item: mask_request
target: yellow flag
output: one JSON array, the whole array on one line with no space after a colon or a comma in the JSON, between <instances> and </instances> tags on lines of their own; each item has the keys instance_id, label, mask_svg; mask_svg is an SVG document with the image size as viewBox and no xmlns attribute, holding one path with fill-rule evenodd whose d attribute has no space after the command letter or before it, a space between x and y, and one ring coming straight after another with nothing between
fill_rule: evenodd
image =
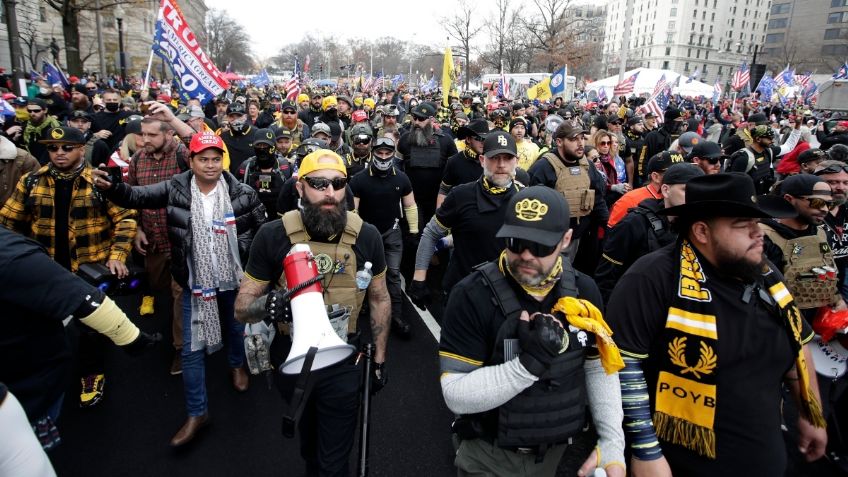
<instances>
[{"instance_id":1,"label":"yellow flag","mask_svg":"<svg viewBox=\"0 0 848 477\"><path fill-rule=\"evenodd\" d=\"M449 98L452 86L456 79L456 73L454 68L454 64L450 47L447 47L445 51L444 57L442 79L442 84L443 106L446 107L450 106Z\"/></svg>"},{"instance_id":2,"label":"yellow flag","mask_svg":"<svg viewBox=\"0 0 848 477\"><path fill-rule=\"evenodd\" d=\"M550 78L548 77L543 80L537 84L529 87L527 91L527 96L530 101L537 99L540 100L546 100L551 98L552 94L550 86Z\"/></svg>"}]
</instances>

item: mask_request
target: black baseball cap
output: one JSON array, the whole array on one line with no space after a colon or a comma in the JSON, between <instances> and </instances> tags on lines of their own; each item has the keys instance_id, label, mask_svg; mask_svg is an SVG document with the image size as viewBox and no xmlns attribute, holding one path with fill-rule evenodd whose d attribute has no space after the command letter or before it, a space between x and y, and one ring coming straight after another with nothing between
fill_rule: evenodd
<instances>
[{"instance_id":1,"label":"black baseball cap","mask_svg":"<svg viewBox=\"0 0 848 477\"><path fill-rule=\"evenodd\" d=\"M791 195L795 197L800 197L814 195L830 195L833 193L829 190L823 190L815 191L814 188L817 183L826 181L820 177L812 174L797 174L789 177L780 183L779 188L780 195L787 194Z\"/></svg>"},{"instance_id":2,"label":"black baseball cap","mask_svg":"<svg viewBox=\"0 0 848 477\"><path fill-rule=\"evenodd\" d=\"M813 148L805 151L798 155L798 164L805 164L817 160L826 160L829 158L827 153L817 148Z\"/></svg>"},{"instance_id":3,"label":"black baseball cap","mask_svg":"<svg viewBox=\"0 0 848 477\"><path fill-rule=\"evenodd\" d=\"M687 162L679 162L671 165L665 172L662 179L662 183L667 185L686 184L690 179L704 175L703 170L695 164Z\"/></svg>"},{"instance_id":4,"label":"black baseball cap","mask_svg":"<svg viewBox=\"0 0 848 477\"><path fill-rule=\"evenodd\" d=\"M496 238L514 238L527 240L539 243L546 246L554 246L561 241L570 224L570 215L568 205L564 198L560 193L549 187L539 185L525 188L518 192L511 198L507 207L503 226L497 231ZM490 138L496 135L491 133Z\"/></svg>"},{"instance_id":5,"label":"black baseball cap","mask_svg":"<svg viewBox=\"0 0 848 477\"><path fill-rule=\"evenodd\" d=\"M424 119L429 118L435 116L436 108L434 104L430 102L422 102L413 108L411 112L412 115L418 118Z\"/></svg>"},{"instance_id":6,"label":"black baseball cap","mask_svg":"<svg viewBox=\"0 0 848 477\"><path fill-rule=\"evenodd\" d=\"M484 145L483 155L489 158L493 157L499 154L509 154L513 156L517 156L517 147L514 138L507 132L500 130L489 133L485 138Z\"/></svg>"},{"instance_id":7,"label":"black baseball cap","mask_svg":"<svg viewBox=\"0 0 848 477\"><path fill-rule=\"evenodd\" d=\"M516 116L510 120L509 126L509 130L510 130L518 124L519 124L523 125L526 129L527 125L527 121L524 117L520 116Z\"/></svg>"},{"instance_id":8,"label":"black baseball cap","mask_svg":"<svg viewBox=\"0 0 848 477\"><path fill-rule=\"evenodd\" d=\"M76 128L63 126L46 129L39 142L46 144L54 143L67 144L85 144L86 140L82 131Z\"/></svg>"},{"instance_id":9,"label":"black baseball cap","mask_svg":"<svg viewBox=\"0 0 848 477\"><path fill-rule=\"evenodd\" d=\"M283 102L282 102L280 110L283 111L289 109L291 109L297 112L297 107L294 102L290 101L291 100L287 100Z\"/></svg>"},{"instance_id":10,"label":"black baseball cap","mask_svg":"<svg viewBox=\"0 0 848 477\"><path fill-rule=\"evenodd\" d=\"M667 151L663 151L650 158L647 167L648 174L655 172L664 172L675 163L681 163L685 161L684 157L680 154Z\"/></svg>"},{"instance_id":11,"label":"black baseball cap","mask_svg":"<svg viewBox=\"0 0 848 477\"><path fill-rule=\"evenodd\" d=\"M722 156L722 150L720 145L711 141L701 141L694 145L690 153L688 154L687 159L692 160L697 157L702 159L719 158Z\"/></svg>"},{"instance_id":12,"label":"black baseball cap","mask_svg":"<svg viewBox=\"0 0 848 477\"><path fill-rule=\"evenodd\" d=\"M43 99L35 97L36 98L30 98L28 101L30 105L34 105L38 106L43 109L47 109L48 107L47 103Z\"/></svg>"},{"instance_id":13,"label":"black baseball cap","mask_svg":"<svg viewBox=\"0 0 848 477\"><path fill-rule=\"evenodd\" d=\"M86 111L82 110L75 110L70 113L68 120L80 119L84 119L90 122L94 121L93 120L93 116Z\"/></svg>"},{"instance_id":14,"label":"black baseball cap","mask_svg":"<svg viewBox=\"0 0 848 477\"><path fill-rule=\"evenodd\" d=\"M253 139L253 145L260 144L264 144L270 146L275 146L276 134L270 129L259 129L254 132Z\"/></svg>"},{"instance_id":15,"label":"black baseball cap","mask_svg":"<svg viewBox=\"0 0 848 477\"><path fill-rule=\"evenodd\" d=\"M233 102L228 105L226 113L227 115L234 114L239 114L243 115L247 113L245 107L242 103L237 102Z\"/></svg>"},{"instance_id":16,"label":"black baseball cap","mask_svg":"<svg viewBox=\"0 0 848 477\"><path fill-rule=\"evenodd\" d=\"M459 127L456 134L457 139L463 140L469 137L474 137L476 136L485 138L489 131L489 125L487 119L479 118L471 121L466 125Z\"/></svg>"}]
</instances>

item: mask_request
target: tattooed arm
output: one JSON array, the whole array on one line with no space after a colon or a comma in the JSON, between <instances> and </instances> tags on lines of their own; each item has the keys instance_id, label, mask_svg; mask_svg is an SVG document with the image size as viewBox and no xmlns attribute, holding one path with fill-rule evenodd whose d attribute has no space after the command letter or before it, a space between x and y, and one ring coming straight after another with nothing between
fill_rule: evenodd
<instances>
[{"instance_id":1,"label":"tattooed arm","mask_svg":"<svg viewBox=\"0 0 848 477\"><path fill-rule=\"evenodd\" d=\"M390 328L391 308L391 303L386 284L385 273L373 278L368 289L368 296L370 308L371 319L370 323L373 338L376 348L374 362L379 363L385 362L386 358L386 353L387 341Z\"/></svg>"},{"instance_id":2,"label":"tattooed arm","mask_svg":"<svg viewBox=\"0 0 848 477\"><path fill-rule=\"evenodd\" d=\"M246 273L240 285L238 294L235 303L235 316L237 320L243 323L255 323L260 321L268 316L265 306L268 288L268 283L259 281L248 275Z\"/></svg>"}]
</instances>

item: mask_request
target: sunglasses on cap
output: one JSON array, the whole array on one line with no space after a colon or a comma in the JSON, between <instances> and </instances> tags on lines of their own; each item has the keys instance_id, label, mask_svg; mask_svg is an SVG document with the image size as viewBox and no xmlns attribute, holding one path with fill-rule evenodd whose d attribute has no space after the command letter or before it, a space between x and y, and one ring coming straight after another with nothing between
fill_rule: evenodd
<instances>
[{"instance_id":1,"label":"sunglasses on cap","mask_svg":"<svg viewBox=\"0 0 848 477\"><path fill-rule=\"evenodd\" d=\"M807 200L809 206L814 209L820 209L826 207L828 210L833 208L835 204L834 201L831 201L820 198L814 197L803 197L801 198Z\"/></svg>"},{"instance_id":2,"label":"sunglasses on cap","mask_svg":"<svg viewBox=\"0 0 848 477\"><path fill-rule=\"evenodd\" d=\"M70 152L80 146L72 145L62 145L50 144L52 145L47 145L46 148L49 152L58 152L60 148L65 152Z\"/></svg>"},{"instance_id":3,"label":"sunglasses on cap","mask_svg":"<svg viewBox=\"0 0 848 477\"><path fill-rule=\"evenodd\" d=\"M848 164L842 165L834 164L820 170L816 170L813 175L831 174L843 172L848 172Z\"/></svg>"},{"instance_id":4,"label":"sunglasses on cap","mask_svg":"<svg viewBox=\"0 0 848 477\"><path fill-rule=\"evenodd\" d=\"M343 190L347 183L347 177L340 177L331 179L316 177L303 177L303 180L311 187L319 191L323 191L327 189L327 187L332 186L335 191Z\"/></svg>"},{"instance_id":5,"label":"sunglasses on cap","mask_svg":"<svg viewBox=\"0 0 848 477\"><path fill-rule=\"evenodd\" d=\"M545 257L549 256L555 252L559 246L559 244L548 246L530 240L515 238L506 238L506 248L511 252L517 254L521 254L527 249L534 257Z\"/></svg>"}]
</instances>

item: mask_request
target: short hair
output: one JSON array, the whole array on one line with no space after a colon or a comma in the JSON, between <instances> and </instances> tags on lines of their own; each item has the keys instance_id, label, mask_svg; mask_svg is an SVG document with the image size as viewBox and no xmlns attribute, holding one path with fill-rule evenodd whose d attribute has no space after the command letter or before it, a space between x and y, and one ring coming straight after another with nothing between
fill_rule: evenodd
<instances>
[{"instance_id":1,"label":"short hair","mask_svg":"<svg viewBox=\"0 0 848 477\"><path fill-rule=\"evenodd\" d=\"M102 94L104 96L107 94L117 94L119 97L120 100L121 94L118 90L117 90L113 88L108 88L110 89L106 89Z\"/></svg>"},{"instance_id":2,"label":"short hair","mask_svg":"<svg viewBox=\"0 0 848 477\"><path fill-rule=\"evenodd\" d=\"M146 124L150 125L151 124L159 124L159 131L165 133L169 132L173 130L172 126L166 122L155 118L149 117L144 117L141 122L142 125Z\"/></svg>"}]
</instances>

